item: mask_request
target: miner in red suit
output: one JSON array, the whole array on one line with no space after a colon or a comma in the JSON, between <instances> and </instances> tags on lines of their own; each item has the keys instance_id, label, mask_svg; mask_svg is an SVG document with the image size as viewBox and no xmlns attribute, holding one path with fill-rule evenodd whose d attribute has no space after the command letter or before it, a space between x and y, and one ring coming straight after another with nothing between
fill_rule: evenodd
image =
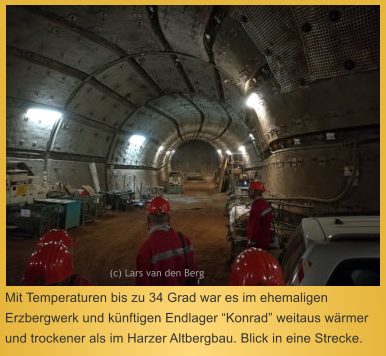
<instances>
[{"instance_id":1,"label":"miner in red suit","mask_svg":"<svg viewBox=\"0 0 386 356\"><path fill-rule=\"evenodd\" d=\"M272 211L270 205L263 199L262 194L265 190L263 183L259 181L251 181L248 192L248 196L253 200L248 223L247 236L247 248L254 247L266 250L270 244L271 239L271 235L270 231L272 219Z\"/></svg>"},{"instance_id":2,"label":"miner in red suit","mask_svg":"<svg viewBox=\"0 0 386 356\"><path fill-rule=\"evenodd\" d=\"M198 271L194 259L193 248L188 238L170 227L170 202L159 195L151 200L147 208L147 218L150 230L146 240L142 243L137 256L137 270L136 285L159 286L168 286L191 285L197 284L198 279L202 277Z\"/></svg>"}]
</instances>

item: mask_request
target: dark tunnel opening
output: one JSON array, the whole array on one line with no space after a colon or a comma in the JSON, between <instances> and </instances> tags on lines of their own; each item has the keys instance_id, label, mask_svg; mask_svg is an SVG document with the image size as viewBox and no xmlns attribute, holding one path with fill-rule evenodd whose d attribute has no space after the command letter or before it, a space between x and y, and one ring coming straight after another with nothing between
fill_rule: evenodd
<instances>
[{"instance_id":1,"label":"dark tunnel opening","mask_svg":"<svg viewBox=\"0 0 386 356\"><path fill-rule=\"evenodd\" d=\"M181 144L176 150L171 161L172 170L176 171L180 171L185 174L188 180L201 179L209 180L214 178L215 171L219 168L220 162L220 157L212 145L202 140L191 140Z\"/></svg>"}]
</instances>

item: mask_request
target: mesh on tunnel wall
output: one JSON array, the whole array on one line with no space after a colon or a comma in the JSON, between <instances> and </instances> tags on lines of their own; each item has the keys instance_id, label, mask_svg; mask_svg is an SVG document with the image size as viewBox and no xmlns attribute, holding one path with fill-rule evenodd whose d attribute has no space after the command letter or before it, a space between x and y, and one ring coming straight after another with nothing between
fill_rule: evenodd
<instances>
[{"instance_id":1,"label":"mesh on tunnel wall","mask_svg":"<svg viewBox=\"0 0 386 356\"><path fill-rule=\"evenodd\" d=\"M287 92L293 90L314 80L347 74L351 71L364 71L379 68L380 44L380 6L355 6L231 6L230 15L241 23L248 34L265 56L273 74L281 86L281 92Z\"/></svg>"},{"instance_id":2,"label":"mesh on tunnel wall","mask_svg":"<svg viewBox=\"0 0 386 356\"><path fill-rule=\"evenodd\" d=\"M308 59L310 69L311 79L312 80L335 76L344 75L350 70L361 71L375 69L379 67L380 46L380 15L379 6L322 6L308 7L296 6L292 8L296 23L300 28L305 22L310 23L313 29L308 33L301 32L304 49ZM350 65L355 67L350 69Z\"/></svg>"},{"instance_id":3,"label":"mesh on tunnel wall","mask_svg":"<svg viewBox=\"0 0 386 356\"><path fill-rule=\"evenodd\" d=\"M298 30L292 16L290 6L237 6L232 9L232 16L239 20L243 18L242 24L247 33L265 56L271 70L276 79L280 84L282 92L291 91L299 86L299 81L303 78L309 81L309 72Z\"/></svg>"}]
</instances>

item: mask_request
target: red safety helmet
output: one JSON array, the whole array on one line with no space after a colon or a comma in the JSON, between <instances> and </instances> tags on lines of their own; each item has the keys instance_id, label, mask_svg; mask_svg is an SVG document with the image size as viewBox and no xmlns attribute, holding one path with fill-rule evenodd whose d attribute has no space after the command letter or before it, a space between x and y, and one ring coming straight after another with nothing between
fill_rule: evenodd
<instances>
[{"instance_id":1,"label":"red safety helmet","mask_svg":"<svg viewBox=\"0 0 386 356\"><path fill-rule=\"evenodd\" d=\"M147 213L152 214L159 214L157 215L165 214L169 214L170 212L170 205L169 201L161 196L157 196L151 200L147 207Z\"/></svg>"},{"instance_id":2,"label":"red safety helmet","mask_svg":"<svg viewBox=\"0 0 386 356\"><path fill-rule=\"evenodd\" d=\"M35 251L32 254L29 259L25 268L23 279L23 285L27 285L29 286L36 285L39 279L43 279L42 283L46 285L53 285L65 280L73 274L74 268L71 255L68 249L60 243L53 242L40 247Z\"/></svg>"},{"instance_id":3,"label":"red safety helmet","mask_svg":"<svg viewBox=\"0 0 386 356\"><path fill-rule=\"evenodd\" d=\"M69 249L73 246L74 241L65 230L58 229L54 229L49 231L40 238L38 242L38 247L41 247L47 244L54 242L61 244L68 249Z\"/></svg>"},{"instance_id":4,"label":"red safety helmet","mask_svg":"<svg viewBox=\"0 0 386 356\"><path fill-rule=\"evenodd\" d=\"M264 250L252 247L239 254L232 266L229 286L284 286L285 284L281 269L276 259L271 254Z\"/></svg>"},{"instance_id":5,"label":"red safety helmet","mask_svg":"<svg viewBox=\"0 0 386 356\"><path fill-rule=\"evenodd\" d=\"M250 189L254 189L255 190L264 192L265 190L263 183L259 181L252 181L249 186Z\"/></svg>"}]
</instances>

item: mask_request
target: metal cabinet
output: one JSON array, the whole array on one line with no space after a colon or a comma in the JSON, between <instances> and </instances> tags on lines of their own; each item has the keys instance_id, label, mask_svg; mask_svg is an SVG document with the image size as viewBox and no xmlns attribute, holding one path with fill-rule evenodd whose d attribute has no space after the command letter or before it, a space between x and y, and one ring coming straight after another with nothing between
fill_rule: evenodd
<instances>
[{"instance_id":1,"label":"metal cabinet","mask_svg":"<svg viewBox=\"0 0 386 356\"><path fill-rule=\"evenodd\" d=\"M86 196L74 198L73 196L70 200L79 201L81 202L80 224L83 225L86 223L96 221L97 217L105 214L106 210L105 196L101 194L96 195Z\"/></svg>"},{"instance_id":2,"label":"metal cabinet","mask_svg":"<svg viewBox=\"0 0 386 356\"><path fill-rule=\"evenodd\" d=\"M40 237L50 230L58 228L59 220L59 206L55 205L31 204L26 204L24 205L11 205L7 206L6 221L7 227L7 231L9 230L11 235L20 235L25 236Z\"/></svg>"},{"instance_id":3,"label":"metal cabinet","mask_svg":"<svg viewBox=\"0 0 386 356\"><path fill-rule=\"evenodd\" d=\"M39 199L34 201L35 203L48 205L55 205L59 206L59 227L63 229L69 229L80 225L81 209L81 202L79 201L63 199Z\"/></svg>"}]
</instances>

